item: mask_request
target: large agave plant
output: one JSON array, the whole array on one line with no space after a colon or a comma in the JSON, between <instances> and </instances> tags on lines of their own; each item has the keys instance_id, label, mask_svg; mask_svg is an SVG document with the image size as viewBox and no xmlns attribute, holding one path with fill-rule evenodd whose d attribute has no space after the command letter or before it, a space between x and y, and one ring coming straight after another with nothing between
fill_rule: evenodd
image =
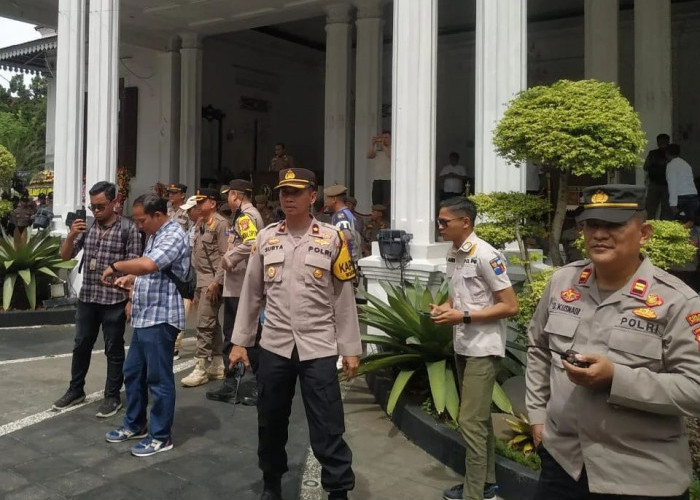
<instances>
[{"instance_id":1,"label":"large agave plant","mask_svg":"<svg viewBox=\"0 0 700 500\"><path fill-rule=\"evenodd\" d=\"M35 310L36 302L36 286L38 272L55 278L59 269L72 269L76 264L75 260L63 261L59 254L60 238L50 236L48 230L40 231L32 235L28 228L27 240L16 242L14 238L3 232L0 241L0 277L3 283L3 310L9 309L18 277L23 281L30 308Z\"/></svg>"},{"instance_id":2,"label":"large agave plant","mask_svg":"<svg viewBox=\"0 0 700 500\"><path fill-rule=\"evenodd\" d=\"M381 352L369 355L362 359L358 374L364 374L387 367L396 367L400 370L394 383L387 406L387 413L392 413L399 398L413 376L419 371L426 370L428 375L432 397L436 409L440 414L446 410L453 419L457 420L459 408L459 399L453 367L454 359L452 327L434 324L426 315L419 314L429 312L429 303L440 304L448 299L448 290L446 280L434 295L417 280L413 283L405 283L403 288L384 281L379 281L387 295L387 303L368 293L363 293L369 304L360 306L360 321L383 331L386 335L363 335L364 342L381 346Z\"/></svg>"}]
</instances>

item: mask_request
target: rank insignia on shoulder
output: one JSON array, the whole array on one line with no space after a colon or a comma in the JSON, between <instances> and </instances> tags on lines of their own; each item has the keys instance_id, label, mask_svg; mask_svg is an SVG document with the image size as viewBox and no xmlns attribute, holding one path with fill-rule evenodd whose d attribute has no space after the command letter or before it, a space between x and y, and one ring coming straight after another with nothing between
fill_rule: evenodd
<instances>
[{"instance_id":1,"label":"rank insignia on shoulder","mask_svg":"<svg viewBox=\"0 0 700 500\"><path fill-rule=\"evenodd\" d=\"M461 250L468 253L473 247L473 243L471 242L466 242L462 245Z\"/></svg>"},{"instance_id":2,"label":"rank insignia on shoulder","mask_svg":"<svg viewBox=\"0 0 700 500\"><path fill-rule=\"evenodd\" d=\"M581 298L581 294L576 290L572 288L568 288L570 289L563 290L560 294L561 298L566 302L571 302L579 300Z\"/></svg>"},{"instance_id":3,"label":"rank insignia on shoulder","mask_svg":"<svg viewBox=\"0 0 700 500\"><path fill-rule=\"evenodd\" d=\"M649 308L639 308L633 310L633 314L634 314L639 317L646 319L656 319L657 315L655 311Z\"/></svg>"},{"instance_id":4,"label":"rank insignia on shoulder","mask_svg":"<svg viewBox=\"0 0 700 500\"><path fill-rule=\"evenodd\" d=\"M314 224L312 228L312 233L316 235L317 234L319 234L320 230L318 225L316 224Z\"/></svg>"},{"instance_id":5,"label":"rank insignia on shoulder","mask_svg":"<svg viewBox=\"0 0 700 500\"><path fill-rule=\"evenodd\" d=\"M654 307L663 305L664 301L663 300L659 295L652 293L647 296L645 303L648 307Z\"/></svg>"},{"instance_id":6,"label":"rank insignia on shoulder","mask_svg":"<svg viewBox=\"0 0 700 500\"><path fill-rule=\"evenodd\" d=\"M642 279L637 279L633 284L630 290L630 294L635 296L642 297L646 293L648 286L647 282Z\"/></svg>"},{"instance_id":7,"label":"rank insignia on shoulder","mask_svg":"<svg viewBox=\"0 0 700 500\"><path fill-rule=\"evenodd\" d=\"M592 272L591 268L584 268L579 275L578 284L582 285L587 283L592 273Z\"/></svg>"},{"instance_id":8,"label":"rank insignia on shoulder","mask_svg":"<svg viewBox=\"0 0 700 500\"><path fill-rule=\"evenodd\" d=\"M700 323L700 312L694 312L686 316L686 320L690 326L693 326L699 323Z\"/></svg>"},{"instance_id":9,"label":"rank insignia on shoulder","mask_svg":"<svg viewBox=\"0 0 700 500\"><path fill-rule=\"evenodd\" d=\"M269 278L274 278L275 274L276 274L276 270L274 266L269 266L267 270L267 274Z\"/></svg>"},{"instance_id":10,"label":"rank insignia on shoulder","mask_svg":"<svg viewBox=\"0 0 700 500\"><path fill-rule=\"evenodd\" d=\"M506 269L500 257L495 257L495 258L489 261L489 263L491 266L495 274L498 275L505 273Z\"/></svg>"},{"instance_id":11,"label":"rank insignia on shoulder","mask_svg":"<svg viewBox=\"0 0 700 500\"><path fill-rule=\"evenodd\" d=\"M314 278L319 279L321 279L323 276L323 271L320 269L315 269L313 272L313 274Z\"/></svg>"}]
</instances>

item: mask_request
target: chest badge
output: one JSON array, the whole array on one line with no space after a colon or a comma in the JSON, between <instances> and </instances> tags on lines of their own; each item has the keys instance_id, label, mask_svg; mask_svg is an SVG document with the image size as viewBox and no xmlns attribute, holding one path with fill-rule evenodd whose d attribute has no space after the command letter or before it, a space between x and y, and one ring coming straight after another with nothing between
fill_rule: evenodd
<instances>
[{"instance_id":1,"label":"chest badge","mask_svg":"<svg viewBox=\"0 0 700 500\"><path fill-rule=\"evenodd\" d=\"M639 308L633 310L633 314L634 314L639 317L646 319L655 319L658 317L655 311L649 308Z\"/></svg>"},{"instance_id":2,"label":"chest badge","mask_svg":"<svg viewBox=\"0 0 700 500\"><path fill-rule=\"evenodd\" d=\"M633 284L630 290L630 294L639 297L643 297L647 290L648 286L647 282L642 279L637 279Z\"/></svg>"},{"instance_id":3,"label":"chest badge","mask_svg":"<svg viewBox=\"0 0 700 500\"><path fill-rule=\"evenodd\" d=\"M653 293L648 295L646 300L645 303L648 307L655 307L663 305L664 302L662 298L656 294L653 294Z\"/></svg>"},{"instance_id":4,"label":"chest badge","mask_svg":"<svg viewBox=\"0 0 700 500\"><path fill-rule=\"evenodd\" d=\"M279 238L270 238L267 243L270 245L272 245L279 244L280 242Z\"/></svg>"},{"instance_id":5,"label":"chest badge","mask_svg":"<svg viewBox=\"0 0 700 500\"><path fill-rule=\"evenodd\" d=\"M591 276L592 272L591 268L587 268L582 270L579 276L578 283L580 285L586 284Z\"/></svg>"},{"instance_id":6,"label":"chest badge","mask_svg":"<svg viewBox=\"0 0 700 500\"><path fill-rule=\"evenodd\" d=\"M569 289L562 291L560 295L562 299L563 300L568 303L569 302L577 301L581 298L581 294L576 290L572 288L569 288Z\"/></svg>"},{"instance_id":7,"label":"chest badge","mask_svg":"<svg viewBox=\"0 0 700 500\"><path fill-rule=\"evenodd\" d=\"M274 278L276 274L276 270L274 266L269 266L267 270L267 274L269 278Z\"/></svg>"},{"instance_id":8,"label":"chest badge","mask_svg":"<svg viewBox=\"0 0 700 500\"><path fill-rule=\"evenodd\" d=\"M323 276L323 271L320 269L315 269L313 272L313 274L314 278L319 279L321 279Z\"/></svg>"}]
</instances>

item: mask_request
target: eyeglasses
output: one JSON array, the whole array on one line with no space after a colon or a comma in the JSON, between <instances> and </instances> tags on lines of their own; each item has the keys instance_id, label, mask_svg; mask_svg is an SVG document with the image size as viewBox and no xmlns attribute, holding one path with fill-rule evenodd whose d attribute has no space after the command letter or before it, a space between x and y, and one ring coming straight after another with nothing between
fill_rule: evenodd
<instances>
[{"instance_id":1,"label":"eyeglasses","mask_svg":"<svg viewBox=\"0 0 700 500\"><path fill-rule=\"evenodd\" d=\"M90 204L89 206L90 210L94 212L97 211L104 211L107 205L108 204Z\"/></svg>"},{"instance_id":2,"label":"eyeglasses","mask_svg":"<svg viewBox=\"0 0 700 500\"><path fill-rule=\"evenodd\" d=\"M456 220L461 220L467 218L465 217L456 217L458 218L448 219L440 218L436 219L436 224L440 227L447 227L449 223L450 222Z\"/></svg>"}]
</instances>

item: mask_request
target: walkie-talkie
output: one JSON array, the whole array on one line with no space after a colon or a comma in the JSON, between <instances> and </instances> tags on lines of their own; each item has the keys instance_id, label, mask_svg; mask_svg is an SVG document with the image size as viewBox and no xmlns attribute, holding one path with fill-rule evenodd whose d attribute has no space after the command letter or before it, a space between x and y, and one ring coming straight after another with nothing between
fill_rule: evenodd
<instances>
[{"instance_id":1,"label":"walkie-talkie","mask_svg":"<svg viewBox=\"0 0 700 500\"><path fill-rule=\"evenodd\" d=\"M586 368L590 367L590 363L583 361L578 360L576 357L577 351L572 350L568 350L565 352L558 351L547 347L535 345L527 345L526 348L535 348L547 350L555 354L560 355L562 360L565 361L574 366L582 368Z\"/></svg>"},{"instance_id":2,"label":"walkie-talkie","mask_svg":"<svg viewBox=\"0 0 700 500\"><path fill-rule=\"evenodd\" d=\"M241 382L246 370L245 366L243 362L239 361L232 367L234 382L233 395L234 396L230 398L230 402L235 405L237 402L237 396ZM235 406L234 407L234 413L235 411Z\"/></svg>"}]
</instances>

